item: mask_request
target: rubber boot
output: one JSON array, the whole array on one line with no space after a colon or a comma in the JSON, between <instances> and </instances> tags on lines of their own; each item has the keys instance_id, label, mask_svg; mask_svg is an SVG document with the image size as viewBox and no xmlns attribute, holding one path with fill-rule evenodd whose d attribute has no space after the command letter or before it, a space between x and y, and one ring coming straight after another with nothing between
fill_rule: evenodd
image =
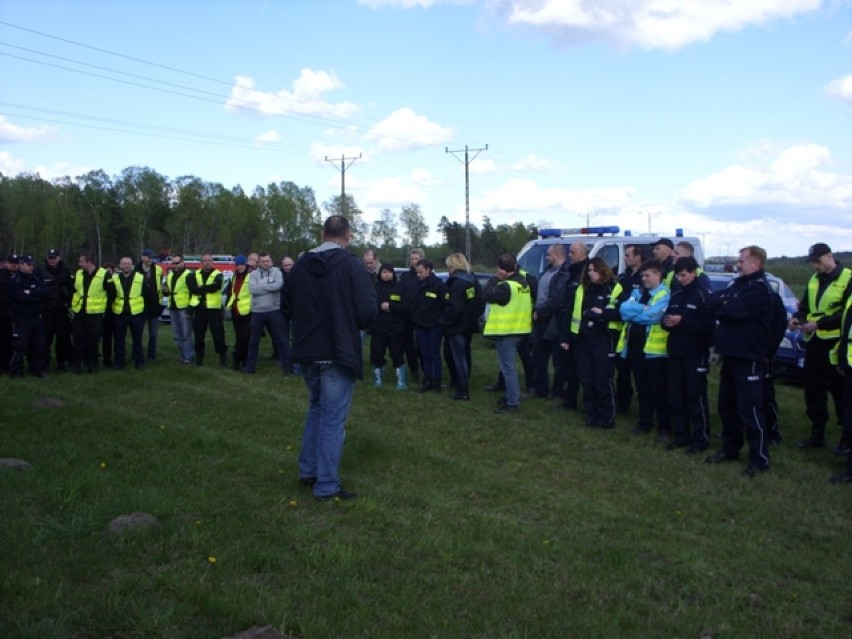
<instances>
[{"instance_id":1,"label":"rubber boot","mask_svg":"<svg viewBox=\"0 0 852 639\"><path fill-rule=\"evenodd\" d=\"M405 366L401 366L396 369L397 383L396 390L404 390L407 388L406 377L406 371Z\"/></svg>"},{"instance_id":2,"label":"rubber boot","mask_svg":"<svg viewBox=\"0 0 852 639\"><path fill-rule=\"evenodd\" d=\"M374 388L382 388L382 368L375 367L373 371L374 377Z\"/></svg>"}]
</instances>

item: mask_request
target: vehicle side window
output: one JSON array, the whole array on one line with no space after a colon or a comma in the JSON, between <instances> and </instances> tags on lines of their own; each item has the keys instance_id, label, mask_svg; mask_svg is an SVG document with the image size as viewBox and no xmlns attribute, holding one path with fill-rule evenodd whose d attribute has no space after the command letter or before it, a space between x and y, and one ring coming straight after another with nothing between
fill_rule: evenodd
<instances>
[{"instance_id":1,"label":"vehicle side window","mask_svg":"<svg viewBox=\"0 0 852 639\"><path fill-rule=\"evenodd\" d=\"M614 244L606 244L598 251L595 257L601 257L610 267L616 274L620 272L619 263L620 255L621 251L619 246Z\"/></svg>"},{"instance_id":2,"label":"vehicle side window","mask_svg":"<svg viewBox=\"0 0 852 639\"><path fill-rule=\"evenodd\" d=\"M528 251L519 259L518 263L521 269L537 278L546 266L545 258L547 246L543 244L538 244L530 247Z\"/></svg>"}]
</instances>

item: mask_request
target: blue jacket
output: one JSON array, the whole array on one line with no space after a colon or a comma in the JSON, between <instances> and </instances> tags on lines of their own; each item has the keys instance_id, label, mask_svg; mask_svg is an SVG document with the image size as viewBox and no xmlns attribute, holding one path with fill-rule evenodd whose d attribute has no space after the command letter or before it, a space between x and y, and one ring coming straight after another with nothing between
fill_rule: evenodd
<instances>
[{"instance_id":1,"label":"blue jacket","mask_svg":"<svg viewBox=\"0 0 852 639\"><path fill-rule=\"evenodd\" d=\"M619 308L619 314L622 320L632 324L628 328L628 342L622 353L622 357L626 357L630 343L640 343L644 346L650 327L660 323L668 305L670 297L669 289L661 282L657 287L648 291L644 289L634 289L627 300L623 302ZM662 290L666 293L652 304L650 300ZM661 357L661 355L647 355L648 358ZM641 302L644 298L647 302Z\"/></svg>"}]
</instances>

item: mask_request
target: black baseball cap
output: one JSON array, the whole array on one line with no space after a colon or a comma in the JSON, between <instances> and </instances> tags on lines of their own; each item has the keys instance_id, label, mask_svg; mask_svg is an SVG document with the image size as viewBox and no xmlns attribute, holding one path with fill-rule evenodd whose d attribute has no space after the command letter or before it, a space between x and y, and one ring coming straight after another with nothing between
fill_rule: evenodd
<instances>
[{"instance_id":1,"label":"black baseball cap","mask_svg":"<svg viewBox=\"0 0 852 639\"><path fill-rule=\"evenodd\" d=\"M830 248L827 244L823 243L816 243L810 247L806 260L808 262L812 262L818 260L822 257L832 252Z\"/></svg>"}]
</instances>

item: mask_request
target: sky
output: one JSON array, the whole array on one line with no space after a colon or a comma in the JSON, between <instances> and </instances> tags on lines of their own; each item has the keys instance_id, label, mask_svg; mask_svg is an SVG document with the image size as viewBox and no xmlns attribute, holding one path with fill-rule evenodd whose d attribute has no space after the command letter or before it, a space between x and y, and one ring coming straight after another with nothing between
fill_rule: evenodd
<instances>
[{"instance_id":1,"label":"sky","mask_svg":"<svg viewBox=\"0 0 852 639\"><path fill-rule=\"evenodd\" d=\"M751 243L765 247L770 256L804 255L811 244L824 240L836 251L852 250L852 0L408 0L5 0L0 7L0 172L8 176L33 172L49 180L100 169L115 177L128 166L147 166L172 179L187 175L248 191L283 181L313 188L320 204L341 193L341 179L370 223L384 210L419 204L436 242L439 219L465 223L465 148L468 152L470 222L480 227L486 215L493 225L519 223L564 228L611 224L634 233L674 233L676 228L703 239L706 256L730 254Z\"/></svg>"}]
</instances>

